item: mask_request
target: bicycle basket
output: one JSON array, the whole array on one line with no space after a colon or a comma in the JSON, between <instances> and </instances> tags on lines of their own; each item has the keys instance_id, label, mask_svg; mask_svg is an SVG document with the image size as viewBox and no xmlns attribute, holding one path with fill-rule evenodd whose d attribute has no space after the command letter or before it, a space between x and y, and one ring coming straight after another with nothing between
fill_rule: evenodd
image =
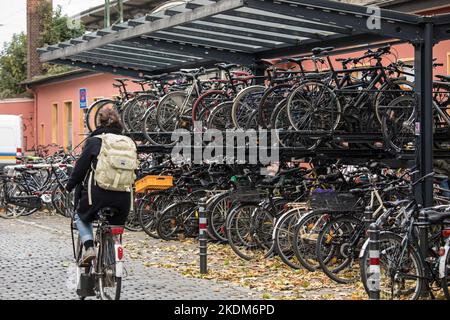
<instances>
[{"instance_id":1,"label":"bicycle basket","mask_svg":"<svg viewBox=\"0 0 450 320\"><path fill-rule=\"evenodd\" d=\"M253 188L245 187L238 187L232 194L232 199L239 202L245 202L258 203L262 201L263 199L264 194L260 191L257 190Z\"/></svg>"},{"instance_id":2,"label":"bicycle basket","mask_svg":"<svg viewBox=\"0 0 450 320\"><path fill-rule=\"evenodd\" d=\"M320 193L313 193L310 200L310 205L313 210L324 209L337 212L343 212L358 211L362 208L358 204L359 198L354 195L354 194L346 192L322 192Z\"/></svg>"}]
</instances>

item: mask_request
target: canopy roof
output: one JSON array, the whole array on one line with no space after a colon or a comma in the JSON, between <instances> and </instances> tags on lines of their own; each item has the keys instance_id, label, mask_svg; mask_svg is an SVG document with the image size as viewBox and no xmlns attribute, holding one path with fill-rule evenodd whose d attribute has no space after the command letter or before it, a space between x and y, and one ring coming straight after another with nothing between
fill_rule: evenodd
<instances>
[{"instance_id":1,"label":"canopy roof","mask_svg":"<svg viewBox=\"0 0 450 320\"><path fill-rule=\"evenodd\" d=\"M182 68L204 66L220 61L250 65L259 60L305 53L317 46L345 47L363 45L380 41L394 40L420 42L424 40L424 25L431 22L434 26L435 41L450 38L450 15L427 17L380 9L379 26L373 23L373 12L367 7L326 0L194 0L188 3L104 29L64 42L39 49L42 61L66 64L88 69L132 76L164 73Z\"/></svg>"}]
</instances>

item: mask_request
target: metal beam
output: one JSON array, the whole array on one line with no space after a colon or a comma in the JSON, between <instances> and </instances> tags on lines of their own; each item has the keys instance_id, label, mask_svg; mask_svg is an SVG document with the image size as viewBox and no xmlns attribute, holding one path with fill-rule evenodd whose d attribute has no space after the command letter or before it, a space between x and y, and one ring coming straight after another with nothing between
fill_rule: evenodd
<instances>
[{"instance_id":1,"label":"metal beam","mask_svg":"<svg viewBox=\"0 0 450 320\"><path fill-rule=\"evenodd\" d=\"M270 14L270 12L264 11L257 11L253 8L254 13L244 7L244 8L237 10L226 12L226 15L231 16L245 18L255 20L299 27L314 29L319 29L322 31L326 31L336 33L342 33L349 34L353 31L351 29L335 26L328 24L318 24L311 21L302 21L290 19L297 16L291 11L282 14L286 17L276 17ZM189 9L194 9L202 5L192 2L188 2L185 7Z\"/></svg>"},{"instance_id":2,"label":"metal beam","mask_svg":"<svg viewBox=\"0 0 450 320\"><path fill-rule=\"evenodd\" d=\"M158 67L153 65L148 65L144 63L140 63L133 61L129 61L128 59L120 58L114 58L112 57L104 58L92 54L88 53L84 53L71 57L71 59L78 61L90 63L97 65L109 66L114 67L118 67L126 69L127 68L146 71L152 71Z\"/></svg>"},{"instance_id":3,"label":"metal beam","mask_svg":"<svg viewBox=\"0 0 450 320\"><path fill-rule=\"evenodd\" d=\"M310 33L294 30L288 28L274 27L256 23L239 21L231 19L212 17L207 17L209 18L202 19L202 21L211 22L211 23L220 24L245 28L269 32L292 36L293 37L307 38L320 39L326 39L327 37L323 35Z\"/></svg>"},{"instance_id":4,"label":"metal beam","mask_svg":"<svg viewBox=\"0 0 450 320\"><path fill-rule=\"evenodd\" d=\"M53 63L67 65L73 67L77 67L98 72L103 72L120 75L133 78L143 78L144 75L150 74L149 72L143 71L139 71L117 67L97 65L92 63L88 63L79 61L73 61L69 60L58 59L51 62Z\"/></svg>"},{"instance_id":5,"label":"metal beam","mask_svg":"<svg viewBox=\"0 0 450 320\"><path fill-rule=\"evenodd\" d=\"M149 54L149 53L142 50L138 50L134 49L133 50L127 49L119 50L115 48L107 46L105 47L99 48L89 52L109 54L126 57L133 59L136 59L141 61L166 64L176 64L185 63L189 61L196 61L192 59L176 59L159 56Z\"/></svg>"},{"instance_id":6,"label":"metal beam","mask_svg":"<svg viewBox=\"0 0 450 320\"><path fill-rule=\"evenodd\" d=\"M198 8L188 12L178 14L168 19L163 19L151 22L128 29L120 31L100 37L84 43L42 54L41 59L42 62L47 62L61 58L65 58L84 52L118 41L130 39L162 30L188 22L201 19L213 15L229 10L235 9L244 6L244 0L221 0L214 4Z\"/></svg>"},{"instance_id":7,"label":"metal beam","mask_svg":"<svg viewBox=\"0 0 450 320\"><path fill-rule=\"evenodd\" d=\"M246 38L238 37L232 34L228 33L222 34L207 32L203 32L183 26L175 27L168 30L168 32L173 32L177 34L182 34L194 37L201 37L212 41L217 40L229 42L234 43L238 45L244 45L248 46L249 45L257 47L273 48L276 47L275 45L264 41L259 41L259 39Z\"/></svg>"},{"instance_id":8,"label":"metal beam","mask_svg":"<svg viewBox=\"0 0 450 320\"><path fill-rule=\"evenodd\" d=\"M170 52L158 50L158 48L150 47L142 43L141 39L136 39L132 40L122 41L116 43L110 44L101 48L107 48L107 49L111 48L115 49L124 50L128 49L132 52L137 52L151 56L156 55L161 58L170 59L180 60L182 61L186 60L190 61L201 60L201 57L193 55L189 55L185 53Z\"/></svg>"},{"instance_id":9,"label":"metal beam","mask_svg":"<svg viewBox=\"0 0 450 320\"><path fill-rule=\"evenodd\" d=\"M83 55L83 56L90 57L97 60L103 61L107 64L111 62L128 63L139 65L155 67L161 67L173 65L171 63L155 61L151 59L145 59L128 55L121 52L117 52L117 51L113 53L100 51L100 49L96 49L91 51L75 56L76 57Z\"/></svg>"},{"instance_id":10,"label":"metal beam","mask_svg":"<svg viewBox=\"0 0 450 320\"><path fill-rule=\"evenodd\" d=\"M349 5L344 3L325 0L291 0L287 1L283 0L267 0L263 1L257 0L246 0L246 7L284 14L288 14L289 12L299 18L327 24L332 23L337 26L352 28L356 33L368 33L409 40L421 40L423 37L421 29L417 24L423 20L418 16L401 13L391 12L387 10L380 9L381 14L378 18L380 23L380 28L369 28L368 21L374 16L363 6Z\"/></svg>"},{"instance_id":11,"label":"metal beam","mask_svg":"<svg viewBox=\"0 0 450 320\"><path fill-rule=\"evenodd\" d=\"M257 53L256 56L257 59L273 59L283 57L306 54L311 52L312 49L316 47L326 47L331 45L337 49L340 48L354 47L362 45L367 45L373 43L389 40L384 37L380 36L371 35L363 34L348 36L338 35L330 36L329 40L322 41L318 41L312 40L306 41L299 45L295 46L289 46L284 48L280 48L275 50L270 50L262 52ZM356 51L356 49L352 51Z\"/></svg>"},{"instance_id":12,"label":"metal beam","mask_svg":"<svg viewBox=\"0 0 450 320\"><path fill-rule=\"evenodd\" d=\"M300 40L295 39L281 35L280 36L270 35L266 33L260 33L253 31L255 30L247 29L245 30L232 28L232 26L224 27L219 26L215 25L209 25L197 23L188 23L183 25L185 27L201 30L218 32L222 33L248 37L256 39L266 40L276 42L292 44L299 44Z\"/></svg>"},{"instance_id":13,"label":"metal beam","mask_svg":"<svg viewBox=\"0 0 450 320\"><path fill-rule=\"evenodd\" d=\"M147 37L143 38L132 39L135 42L146 46L150 49L164 52L180 54L186 53L186 55L194 56L209 60L222 61L244 65L252 65L255 59L254 55L240 52L234 52L226 50L220 50L212 48L204 48L187 43L181 44L170 42L162 39L158 40Z\"/></svg>"},{"instance_id":14,"label":"metal beam","mask_svg":"<svg viewBox=\"0 0 450 320\"><path fill-rule=\"evenodd\" d=\"M192 45L200 45L206 47L218 49L225 49L230 51L245 52L254 52L261 49L264 49L264 47L257 48L239 43L219 41L209 38L198 38L173 30L172 32L168 31L163 31L154 33L150 36L153 38L164 39L169 41L173 41L184 44L184 43L188 43Z\"/></svg>"}]
</instances>

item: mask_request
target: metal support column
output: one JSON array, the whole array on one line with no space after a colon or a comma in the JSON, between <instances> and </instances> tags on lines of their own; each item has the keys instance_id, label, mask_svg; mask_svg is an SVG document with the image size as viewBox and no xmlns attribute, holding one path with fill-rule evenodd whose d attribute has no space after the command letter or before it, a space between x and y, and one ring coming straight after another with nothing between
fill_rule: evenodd
<instances>
[{"instance_id":1,"label":"metal support column","mask_svg":"<svg viewBox=\"0 0 450 320\"><path fill-rule=\"evenodd\" d=\"M105 0L104 24L104 28L106 28L110 27L111 23L111 14L110 16L111 11L110 4L110 0Z\"/></svg>"},{"instance_id":2,"label":"metal support column","mask_svg":"<svg viewBox=\"0 0 450 320\"><path fill-rule=\"evenodd\" d=\"M124 11L123 0L118 0L118 4L119 18L119 23L123 23L124 21Z\"/></svg>"},{"instance_id":3,"label":"metal support column","mask_svg":"<svg viewBox=\"0 0 450 320\"><path fill-rule=\"evenodd\" d=\"M418 146L419 147L416 152L417 162L419 166L421 176L425 176L433 171L433 109L432 93L433 71L433 24L427 24L423 27L425 28L424 41L415 45L415 85L418 98L420 127L420 136ZM421 183L422 203L425 206L431 206L433 202L433 179L431 176Z\"/></svg>"},{"instance_id":4,"label":"metal support column","mask_svg":"<svg viewBox=\"0 0 450 320\"><path fill-rule=\"evenodd\" d=\"M427 175L433 171L433 107L432 93L433 73L433 24L428 23L424 25L424 37L423 41L415 45L415 82L419 111L418 119L420 122L420 134L416 149L416 157L418 166L420 170L420 177ZM421 203L425 208L433 205L433 178L429 177L420 183L419 189L421 197ZM420 250L424 258L428 256L428 227L419 228L419 240ZM428 285L426 285L423 294L427 296L427 291Z\"/></svg>"}]
</instances>

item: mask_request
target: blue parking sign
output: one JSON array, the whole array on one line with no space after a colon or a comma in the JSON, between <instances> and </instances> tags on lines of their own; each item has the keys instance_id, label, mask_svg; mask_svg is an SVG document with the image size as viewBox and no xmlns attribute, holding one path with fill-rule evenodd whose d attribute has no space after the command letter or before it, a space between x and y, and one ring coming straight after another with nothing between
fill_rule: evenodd
<instances>
[{"instance_id":1,"label":"blue parking sign","mask_svg":"<svg viewBox=\"0 0 450 320\"><path fill-rule=\"evenodd\" d=\"M87 108L87 90L85 88L81 88L80 91L80 108L83 109Z\"/></svg>"}]
</instances>

